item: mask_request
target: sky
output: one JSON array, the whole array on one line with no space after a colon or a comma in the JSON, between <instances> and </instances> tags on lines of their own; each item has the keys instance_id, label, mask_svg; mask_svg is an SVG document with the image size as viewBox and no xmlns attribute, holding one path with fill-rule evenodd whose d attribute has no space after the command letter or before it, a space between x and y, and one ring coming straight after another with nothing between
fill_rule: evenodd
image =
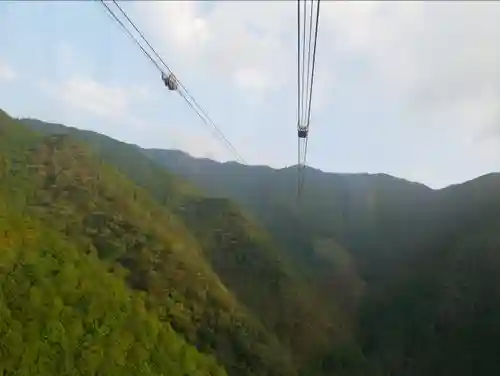
<instances>
[{"instance_id":1,"label":"sky","mask_svg":"<svg viewBox=\"0 0 500 376\"><path fill-rule=\"evenodd\" d=\"M323 1L321 7L307 164L323 171L385 173L439 188L500 170L500 2L407 2ZM0 107L14 117L32 117L91 130L144 147L184 150L194 156L224 161L235 159L177 93L166 90L157 70L96 1L0 1ZM222 1L218 2L160 1L122 1L121 5L170 67L177 77L249 164L283 168L297 163L297 56L296 1Z\"/></svg>"}]
</instances>

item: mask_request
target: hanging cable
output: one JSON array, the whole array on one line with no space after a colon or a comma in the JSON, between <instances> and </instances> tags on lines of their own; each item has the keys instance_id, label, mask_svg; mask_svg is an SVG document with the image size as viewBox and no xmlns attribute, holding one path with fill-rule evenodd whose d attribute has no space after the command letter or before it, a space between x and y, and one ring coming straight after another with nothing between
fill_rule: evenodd
<instances>
[{"instance_id":1,"label":"hanging cable","mask_svg":"<svg viewBox=\"0 0 500 376\"><path fill-rule=\"evenodd\" d=\"M303 142L301 142L299 137L300 149L300 161L299 185L298 190L299 194L302 191L305 177L306 157L307 153L309 124L308 113L310 112L310 108L308 109L308 105L310 106L309 98L311 97L311 92L312 88L310 71L311 65L311 47L312 37L313 15L313 2L311 1L309 16L308 38L307 59L307 67L305 64L305 40L306 42L307 14L306 1L303 2L304 6L303 10L304 14L303 31L303 42L302 65L302 76L305 77L305 86L306 90L304 95L302 95L302 99L304 102L302 106L303 111L302 116L300 121L302 125L306 127L306 136ZM304 86L304 80L303 82L303 88Z\"/></svg>"},{"instance_id":2,"label":"hanging cable","mask_svg":"<svg viewBox=\"0 0 500 376\"><path fill-rule=\"evenodd\" d=\"M134 42L156 67L159 71L163 73L162 69L159 65L143 47L140 43L132 34L126 27L123 23L109 7L103 0L99 0L105 8L112 17L120 26L125 32Z\"/></svg>"},{"instance_id":3,"label":"hanging cable","mask_svg":"<svg viewBox=\"0 0 500 376\"><path fill-rule=\"evenodd\" d=\"M311 77L309 95L308 113L307 124L309 125L311 115L312 91L314 81L315 71L316 54L317 40L319 24L320 6L320 0L318 0L317 3L316 17L315 28L314 43L313 50L313 54L312 56L313 60L311 73ZM311 19L312 17L312 8L311 10Z\"/></svg>"},{"instance_id":4,"label":"hanging cable","mask_svg":"<svg viewBox=\"0 0 500 376\"><path fill-rule=\"evenodd\" d=\"M116 0L111 0L120 11L126 19L132 26L146 44L160 61L170 74L172 71L164 61L161 57L147 40L144 35L136 26Z\"/></svg>"},{"instance_id":5,"label":"hanging cable","mask_svg":"<svg viewBox=\"0 0 500 376\"><path fill-rule=\"evenodd\" d=\"M313 19L314 7L314 0L310 0L310 11L307 13L307 0L303 0L303 11L301 12L300 0L297 0L297 30L298 36L297 41L298 57L297 61L298 69L298 102L297 119L298 141L298 197L303 190L305 170L307 159L307 154L309 129L311 114L312 92L314 81L317 39L319 23L320 0L317 0L316 13L316 17ZM314 41L313 38L313 22L315 22L314 31ZM306 63L306 48L307 50L307 66ZM301 43L301 32L302 34L302 46Z\"/></svg>"},{"instance_id":6,"label":"hanging cable","mask_svg":"<svg viewBox=\"0 0 500 376\"><path fill-rule=\"evenodd\" d=\"M298 146L297 155L298 159L297 164L297 187L298 195L300 194L301 178L301 168L300 170L301 162L301 122L300 122L302 115L302 99L301 61L302 52L301 45L301 32L300 1L297 0L297 120L298 142Z\"/></svg>"},{"instance_id":7,"label":"hanging cable","mask_svg":"<svg viewBox=\"0 0 500 376\"><path fill-rule=\"evenodd\" d=\"M207 126L211 126L215 131L215 135L224 143L227 149L242 163L246 164L246 162L222 132L203 109L190 94L184 85L176 77L175 79L177 84L183 90L177 90L183 99L187 102L190 107ZM111 0L120 11L125 18L158 59L165 68L169 74L173 74L171 69L169 67L148 41L143 34L123 9L117 2L116 0ZM153 63L163 76L165 73L161 66L156 62L140 43L126 27L120 19L114 13L103 0L99 1L105 6L108 11L119 24L126 33L139 47L142 51Z\"/></svg>"},{"instance_id":8,"label":"hanging cable","mask_svg":"<svg viewBox=\"0 0 500 376\"><path fill-rule=\"evenodd\" d=\"M307 18L306 16L307 12L306 1L302 2L303 8L303 12L301 12L301 6L300 1L297 2L298 52L298 88L299 86L298 95L299 107L297 120L298 142L298 162L297 185L298 197L300 194L302 185L304 165L303 163L304 145L308 135L308 128L306 123L304 114L307 113L306 105L308 103L306 99L308 89L306 85L308 80L306 79L307 71L305 68L306 56L306 42Z\"/></svg>"}]
</instances>

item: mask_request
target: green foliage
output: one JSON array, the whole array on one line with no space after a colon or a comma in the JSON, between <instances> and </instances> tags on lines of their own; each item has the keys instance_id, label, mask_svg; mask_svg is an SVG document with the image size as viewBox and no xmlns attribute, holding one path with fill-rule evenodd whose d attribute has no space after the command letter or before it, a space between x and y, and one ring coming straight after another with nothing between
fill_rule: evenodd
<instances>
[{"instance_id":1,"label":"green foliage","mask_svg":"<svg viewBox=\"0 0 500 376\"><path fill-rule=\"evenodd\" d=\"M113 166L106 164L85 147L66 135L37 136L32 134L33 143L29 149L19 147L15 155L22 155L25 161L23 171L26 175L25 190L20 190L17 179L10 181L9 186L17 185L24 203L14 206L31 217L40 219L47 226L80 250L84 255L98 259L111 271L135 290L144 292L144 304L163 322L167 323L200 351L214 355L234 375L295 375L289 353L263 325L258 318L253 317L223 284L207 262L196 240L178 217L149 196L148 191L133 184ZM177 184L167 184L169 177L165 181L164 190L169 198L176 194ZM17 123L9 135L25 130ZM146 161L144 165L152 162L139 152L138 157ZM143 351L137 349L137 362L141 359ZM157 177L161 179L162 168L155 166L160 173ZM12 160L14 153L8 153L7 158Z\"/></svg>"},{"instance_id":2,"label":"green foliage","mask_svg":"<svg viewBox=\"0 0 500 376\"><path fill-rule=\"evenodd\" d=\"M321 291L325 291L324 301L334 300L355 322L351 327L357 338L354 343L349 340L340 343L336 340L303 371L309 374L361 375L445 375L494 374L500 372L500 362L495 352L500 336L497 317L500 313L500 302L498 270L499 256L498 222L500 217L500 174L490 174L467 183L437 191L385 175L328 174L308 168L306 172L306 190L299 203L294 200L296 172L294 168L275 171L268 168L216 163L208 160L196 160L179 152L147 149L146 154L172 171L190 180L211 196L233 198L270 230L276 240L289 250L298 270L315 282Z\"/></svg>"},{"instance_id":3,"label":"green foliage","mask_svg":"<svg viewBox=\"0 0 500 376\"><path fill-rule=\"evenodd\" d=\"M14 142L5 142L1 150L9 150L9 158L0 159L0 171L11 180L1 188L10 199L6 205L33 218L40 218L75 247L136 291L142 291L147 313L170 325L200 352L213 354L231 375L409 375L447 375L494 374L500 372L500 362L494 349L500 339L499 238L500 203L498 174L491 174L464 184L439 191L385 175L328 174L312 169L306 169L306 189L299 203L296 199L296 168L273 170L267 167L198 160L178 151L144 150L95 133L26 119L23 123L49 134L70 134L70 139L46 138L42 143L22 129ZM93 152L86 151L84 160L67 165L78 152L71 139L84 141ZM177 177L178 175L202 189L207 197ZM15 259L12 253L5 253L5 264ZM12 148L18 145L24 153L13 155ZM8 225L21 229L19 222L11 221ZM55 148L51 144L55 140L64 140Z\"/></svg>"},{"instance_id":4,"label":"green foliage","mask_svg":"<svg viewBox=\"0 0 500 376\"><path fill-rule=\"evenodd\" d=\"M211 264L225 285L230 287L239 299L262 320L267 329L277 335L281 342L287 344L293 352L294 361L299 364L313 356L328 344L336 333L331 322L333 311L318 309L321 303L317 298L317 293L308 286L306 282L297 276L286 254L279 249L271 240L268 235L259 228L226 199L216 199L202 198L185 204L179 214L199 240L206 255Z\"/></svg>"},{"instance_id":5,"label":"green foliage","mask_svg":"<svg viewBox=\"0 0 500 376\"><path fill-rule=\"evenodd\" d=\"M144 299L140 294L130 292L121 279L107 271L105 266L95 255L86 254L35 219L18 214L11 205L3 205L0 210L0 370L3 375L181 375L225 375L224 371L209 357L202 355L189 345L166 323L160 322L156 316L146 308ZM1 195L3 202L8 197Z\"/></svg>"},{"instance_id":6,"label":"green foliage","mask_svg":"<svg viewBox=\"0 0 500 376\"><path fill-rule=\"evenodd\" d=\"M64 138L54 137L42 139L26 131L2 113L0 121L2 166L0 188L0 371L4 375L225 375L225 371L209 356L203 355L172 329L168 322L159 320L158 314L148 306L148 298L143 294L131 291L123 281L127 273L116 263L103 262L96 247L107 251L104 258L109 261L126 251L128 245L116 238L131 229L117 211L113 217L107 212L119 196L112 196L113 190L119 191L119 187L109 187L97 183L97 173L105 174L107 169L85 156L84 152ZM124 215L133 213L137 208L132 202L123 208ZM94 234L97 228L102 234ZM86 236L86 231L95 236ZM131 241L130 235L125 241Z\"/></svg>"},{"instance_id":7,"label":"green foliage","mask_svg":"<svg viewBox=\"0 0 500 376\"><path fill-rule=\"evenodd\" d=\"M91 132L84 132L52 124L45 128L43 124L29 119L28 124L37 129L57 134L68 134L88 143L99 157L118 168L120 172L142 187L176 218L182 221L187 227L182 238L189 232L200 246L200 254L191 256L188 262L202 258L217 275L217 279L232 296L233 303L224 303L233 313L226 318L226 314L214 313L211 302L217 299L196 297L203 291L202 296L213 294L219 287L208 288L194 285L194 277L185 277L188 287L179 286L184 296L189 295L189 301L182 304L195 317L186 321L186 313L170 315L176 329L180 331L195 344L200 344L205 349L213 350L229 371L239 375L249 370L258 374L294 374L294 370L326 347L333 337L339 337L342 319L334 306L318 309L322 304L316 291L308 286L307 282L297 274L287 260L288 254L274 244L267 233L227 200L215 200L206 199L186 184L172 178L159 166L147 158L137 147L125 144ZM144 261L137 262L138 255L130 248L123 262L132 271L130 281L134 287L155 291L156 302L165 302L172 295L158 293L169 291L164 285L180 273L171 267L172 262L163 262L170 267L157 272L160 278L150 278L151 269L159 269ZM331 322L331 315L336 315L338 322L333 326ZM245 327L245 335L239 335L241 325ZM178 307L167 309L177 313ZM156 222L164 223L159 216ZM94 231L102 236L102 231ZM144 227L139 232L144 233Z\"/></svg>"}]
</instances>

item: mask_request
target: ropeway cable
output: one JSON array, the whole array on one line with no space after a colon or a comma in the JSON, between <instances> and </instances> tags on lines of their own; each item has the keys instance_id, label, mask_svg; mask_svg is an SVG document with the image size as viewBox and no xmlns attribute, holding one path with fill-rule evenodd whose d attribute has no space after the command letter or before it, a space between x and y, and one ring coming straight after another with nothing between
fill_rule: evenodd
<instances>
[{"instance_id":1,"label":"ropeway cable","mask_svg":"<svg viewBox=\"0 0 500 376\"><path fill-rule=\"evenodd\" d=\"M238 152L223 133L217 126L189 92L183 84L176 78L176 81L182 89L179 93L183 99L187 102L190 107L206 125L211 126L215 131L216 136L224 143L227 149L242 163L247 163ZM161 66L153 58L133 35L124 24L109 7L104 0L99 0L113 18L121 27L162 74L165 73ZM117 2L116 0L112 0L112 1L150 49L169 73L172 74L172 71L161 57L147 40L144 35Z\"/></svg>"}]
</instances>

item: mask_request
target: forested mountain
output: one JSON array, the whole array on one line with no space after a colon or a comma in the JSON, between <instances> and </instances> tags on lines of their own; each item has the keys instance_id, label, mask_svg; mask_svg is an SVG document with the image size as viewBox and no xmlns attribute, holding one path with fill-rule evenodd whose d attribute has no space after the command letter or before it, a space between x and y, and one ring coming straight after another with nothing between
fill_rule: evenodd
<instances>
[{"instance_id":1,"label":"forested mountain","mask_svg":"<svg viewBox=\"0 0 500 376\"><path fill-rule=\"evenodd\" d=\"M425 186L381 174L329 174L310 168L306 169L306 189L300 202L294 201L296 168L277 170L195 159L182 152L166 150L144 150L146 154L169 169L204 189L207 194L232 198L252 213L293 255L296 263L311 268L313 278L331 278L331 272L339 262L339 244L349 254L350 268L342 272L355 274L356 278L344 279L345 287L355 297L352 280L361 280L366 284L356 312L358 316L357 339L369 364L368 374L429 375L453 375L492 374L500 371L500 359L496 350L500 335L500 174L489 174L463 184L435 191ZM332 288L328 292L338 298L339 291ZM326 249L318 250L318 244L326 244Z\"/></svg>"},{"instance_id":2,"label":"forested mountain","mask_svg":"<svg viewBox=\"0 0 500 376\"><path fill-rule=\"evenodd\" d=\"M168 216L166 212L154 208L150 200L111 168L90 157L85 150L63 136L37 137L0 111L0 368L3 375L107 375L226 374L214 360L199 352L172 329L171 324L149 307L153 302L148 296L126 286L126 280L147 282L146 273L154 273L153 269L141 270L141 257L151 261L174 252L173 233L179 231L175 224L154 228L151 216ZM129 273L117 260L126 265L127 258L136 258L136 269ZM173 296L167 304L174 306L176 302ZM188 316L181 311L179 317Z\"/></svg>"},{"instance_id":3,"label":"forested mountain","mask_svg":"<svg viewBox=\"0 0 500 376\"><path fill-rule=\"evenodd\" d=\"M279 170L199 159L178 151L142 149L96 133L30 119L14 120L2 112L0 122L0 316L0 365L7 374L49 374L120 375L124 374L229 375L445 375L495 374L500 371L500 359L495 348L500 339L500 175L494 174L438 191L386 175L332 174L307 168L304 197L296 201L296 171L293 167Z\"/></svg>"},{"instance_id":4,"label":"forested mountain","mask_svg":"<svg viewBox=\"0 0 500 376\"><path fill-rule=\"evenodd\" d=\"M258 369L257 375L266 374L271 362L277 366L269 369L271 375L294 374L292 370L306 368L309 360L322 355L332 342L349 346L354 342L346 315L334 300L325 301L320 290L300 273L300 268L292 264L285 248L279 246L264 229L260 227L247 215L227 199L204 197L184 182L170 175L162 167L151 160L138 148L92 132L84 132L54 124L47 124L34 120L23 120L33 128L53 134L65 134L86 142L92 149L94 154L103 160L116 166L124 175L148 191L157 202L169 210L185 225L201 247L205 259L221 280L224 285L250 313L246 316L264 326L266 330L258 335L268 337L269 344L256 344L256 338L246 338L246 346L251 348L240 350L251 354L243 354L241 358L250 357L245 367L254 367L263 362L266 368ZM220 348L222 359L226 357L227 349ZM235 368L235 374L245 374L241 368ZM220 335L221 329L215 328L215 334ZM285 366L281 360L285 358L289 365ZM201 339L193 337L193 344ZM235 345L231 343L229 347L232 351ZM277 348L268 348L272 344Z\"/></svg>"}]
</instances>

